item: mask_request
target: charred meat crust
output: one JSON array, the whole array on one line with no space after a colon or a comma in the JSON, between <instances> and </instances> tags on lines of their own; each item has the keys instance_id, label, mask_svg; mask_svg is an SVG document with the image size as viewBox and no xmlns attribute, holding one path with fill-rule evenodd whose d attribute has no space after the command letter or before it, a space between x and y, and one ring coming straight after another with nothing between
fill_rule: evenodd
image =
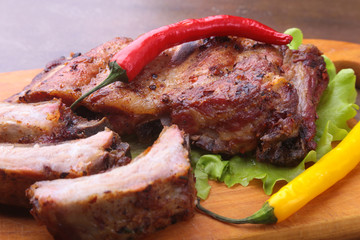
<instances>
[{"instance_id":1,"label":"charred meat crust","mask_svg":"<svg viewBox=\"0 0 360 240\"><path fill-rule=\"evenodd\" d=\"M256 150L257 160L283 166L295 166L305 157L308 152L316 147L314 140L316 131L315 122L317 118L316 107L321 95L328 83L328 78L324 62L318 49L311 45L303 45L298 51L292 51L285 47L278 48L263 44L247 41L236 46L243 54L237 55L232 69L221 65L221 61L209 68L210 72L220 77L215 81L185 89L177 93L172 91L170 99L172 123L178 124L181 128L190 133L194 144L212 152L231 154L241 153ZM223 45L213 39L211 47ZM209 43L202 50L207 51ZM229 41L227 45L232 46L233 42ZM212 53L202 53L206 56Z\"/></svg>"},{"instance_id":2,"label":"charred meat crust","mask_svg":"<svg viewBox=\"0 0 360 240\"><path fill-rule=\"evenodd\" d=\"M38 221L46 225L50 233L57 239L130 239L159 230L169 225L192 217L194 213L195 195L194 179L189 162L186 136L175 125L164 129L153 146L137 157L129 164L119 168L115 168L108 172L81 178L38 182L33 185L28 189L27 194L33 207L31 212ZM72 195L73 190L77 191L77 195Z\"/></svg>"},{"instance_id":3,"label":"charred meat crust","mask_svg":"<svg viewBox=\"0 0 360 240\"><path fill-rule=\"evenodd\" d=\"M281 49L284 59L284 63L282 67L286 79L289 79L296 90L299 100L296 109L296 114L300 122L298 129L298 134L295 136L282 131L278 131L277 128L270 128L267 134L260 139L262 140L257 150L257 158L263 161L273 163L284 166L296 166L306 155L310 150L314 150L316 146L314 139L316 132L316 127L315 122L318 117L316 113L316 108L322 94L326 88L328 83L328 77L325 63L321 55L322 54L314 45L302 45L298 50L292 51L283 47ZM274 138L266 139L269 134L274 136L274 132L277 136ZM285 125L287 130L294 123L292 122Z\"/></svg>"}]
</instances>

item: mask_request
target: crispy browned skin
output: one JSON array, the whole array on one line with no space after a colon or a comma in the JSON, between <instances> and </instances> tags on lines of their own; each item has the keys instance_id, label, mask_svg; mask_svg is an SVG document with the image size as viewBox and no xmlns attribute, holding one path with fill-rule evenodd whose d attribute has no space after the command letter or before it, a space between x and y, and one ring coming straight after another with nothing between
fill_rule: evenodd
<instances>
[{"instance_id":1,"label":"crispy browned skin","mask_svg":"<svg viewBox=\"0 0 360 240\"><path fill-rule=\"evenodd\" d=\"M81 104L94 112L100 112L108 117L120 134L133 132L143 124L158 119L177 124L188 133L190 133L193 143L211 152L233 154L255 151L258 160L285 166L295 165L301 161L308 151L315 148L314 138L315 134L316 106L328 80L324 62L318 49L311 45L304 45L297 52L286 48L263 44L247 39L219 37L190 43L167 50L145 67L142 73L130 84L126 84L118 82L100 90L89 97ZM109 73L105 63L110 57L104 57L104 51L111 55L128 43L129 39L115 39L91 51L83 56L75 58L59 70L40 75L21 93L10 100L15 101L34 102L45 98L62 97L68 105L104 79ZM103 59L103 66L85 62L81 65L79 61L85 61L90 55Z\"/></svg>"},{"instance_id":2,"label":"crispy browned skin","mask_svg":"<svg viewBox=\"0 0 360 240\"><path fill-rule=\"evenodd\" d=\"M5 204L29 207L29 202L25 195L25 190L37 181L61 178L74 178L98 173L113 167L127 164L131 159L127 156L129 153L129 145L121 142L119 136L110 130L106 130L98 133L88 138L64 142L57 144L48 145L8 144L0 144L0 203Z\"/></svg>"},{"instance_id":3,"label":"crispy browned skin","mask_svg":"<svg viewBox=\"0 0 360 240\"><path fill-rule=\"evenodd\" d=\"M188 156L187 142L184 138L184 134L176 125L164 129L159 138L152 146L126 166L115 168L108 172L80 178L37 182L27 192L33 207L31 212L38 221L46 225L50 233L57 239L84 239L88 240L107 239L132 239L161 229L178 221L187 219L194 215L195 194L194 181Z\"/></svg>"},{"instance_id":4,"label":"crispy browned skin","mask_svg":"<svg viewBox=\"0 0 360 240\"><path fill-rule=\"evenodd\" d=\"M81 138L92 135L99 131L103 131L106 126L109 126L108 121L104 118L101 120L93 120L89 121L86 119L76 115L58 99L52 99L54 100L30 104L18 103L10 103L0 102L0 142L9 143L50 143L79 138Z\"/></svg>"}]
</instances>

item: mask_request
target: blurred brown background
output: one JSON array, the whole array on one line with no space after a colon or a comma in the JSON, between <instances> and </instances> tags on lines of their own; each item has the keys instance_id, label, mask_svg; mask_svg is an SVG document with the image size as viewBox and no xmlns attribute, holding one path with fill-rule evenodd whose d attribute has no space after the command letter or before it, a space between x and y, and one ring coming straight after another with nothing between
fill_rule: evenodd
<instances>
[{"instance_id":1,"label":"blurred brown background","mask_svg":"<svg viewBox=\"0 0 360 240\"><path fill-rule=\"evenodd\" d=\"M0 0L0 72L6 72L26 69L41 68L50 60L63 55L67 56L71 52L84 52L116 36L124 36L135 37L154 28L188 18L196 18L219 14L227 14L241 16L255 19L274 28L279 31L283 31L291 27L298 27L302 29L306 38L316 38L346 41L360 43L360 0L307 0L303 1L259 0L176 0L172 1L162 0L111 0L103 1L99 0L55 1L36 0L32 1L20 0Z\"/></svg>"}]
</instances>

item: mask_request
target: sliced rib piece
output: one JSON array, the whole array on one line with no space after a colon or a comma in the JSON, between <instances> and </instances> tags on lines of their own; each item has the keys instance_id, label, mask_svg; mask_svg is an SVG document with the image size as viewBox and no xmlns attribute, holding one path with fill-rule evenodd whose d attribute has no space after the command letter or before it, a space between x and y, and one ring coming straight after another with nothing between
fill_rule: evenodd
<instances>
[{"instance_id":1,"label":"sliced rib piece","mask_svg":"<svg viewBox=\"0 0 360 240\"><path fill-rule=\"evenodd\" d=\"M121 142L117 134L109 130L106 130L87 138L69 141L53 145L41 145L37 144L33 145L23 144L0 144L0 203L21 206L29 206L29 202L25 195L25 190L37 181L50 179L63 178L73 178L97 173L108 169L114 166L127 164L131 159L127 157L129 148L128 144Z\"/></svg>"},{"instance_id":2,"label":"sliced rib piece","mask_svg":"<svg viewBox=\"0 0 360 240\"><path fill-rule=\"evenodd\" d=\"M32 211L33 216L40 222L46 225L50 233L57 239L127 239L132 238L161 229L180 220L187 219L194 214L195 192L193 176L191 172L186 141L182 132L174 125L163 130L159 138L152 146L126 166L115 168L108 172L80 178L37 182L26 192L33 206Z\"/></svg>"},{"instance_id":3,"label":"sliced rib piece","mask_svg":"<svg viewBox=\"0 0 360 240\"><path fill-rule=\"evenodd\" d=\"M151 121L168 118L168 122L179 125L181 129L190 134L193 143L211 152L233 154L248 152L255 152L258 160L284 166L292 166L298 164L309 151L315 148L314 138L315 134L316 107L320 97L328 82L325 64L318 49L311 45L305 45L296 50L261 43L247 39L222 37L217 37L189 43L167 50L145 67L141 74L129 84L117 82L94 93L80 104L92 111L101 113L106 116L120 134L132 132ZM66 103L70 104L83 94L105 79L109 72L105 63L100 66L84 60L88 58L96 59L95 64L102 58L104 62L108 61L109 56L128 43L129 39L115 39L79 57L73 59L50 74L42 73L21 93L8 100L15 101L31 102L54 97L66 98Z\"/></svg>"},{"instance_id":4,"label":"sliced rib piece","mask_svg":"<svg viewBox=\"0 0 360 240\"><path fill-rule=\"evenodd\" d=\"M21 104L0 102L0 142L13 143L49 143L84 137L95 134L96 132L104 130L105 126L109 126L106 119L89 121L81 117L77 116L58 99L44 102L29 104Z\"/></svg>"}]
</instances>

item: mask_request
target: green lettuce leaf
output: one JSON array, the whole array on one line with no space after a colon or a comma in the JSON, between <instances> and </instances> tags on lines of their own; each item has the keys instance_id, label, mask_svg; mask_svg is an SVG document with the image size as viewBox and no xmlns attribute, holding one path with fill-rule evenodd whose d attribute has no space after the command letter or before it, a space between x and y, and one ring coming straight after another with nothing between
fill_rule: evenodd
<instances>
[{"instance_id":1,"label":"green lettuce leaf","mask_svg":"<svg viewBox=\"0 0 360 240\"><path fill-rule=\"evenodd\" d=\"M222 179L225 184L229 187L231 187L238 183L243 186L247 186L251 180L255 179L259 179L263 181L263 188L266 194L271 194L273 188L276 182L281 180L290 181L302 172L304 168L304 161L295 168L280 168L273 165L258 162L253 158L249 158L247 159L236 156L229 160L228 167L224 173Z\"/></svg>"},{"instance_id":2,"label":"green lettuce leaf","mask_svg":"<svg viewBox=\"0 0 360 240\"><path fill-rule=\"evenodd\" d=\"M344 69L337 73L334 65L328 57L324 56L329 77L329 84L322 96L317 108L319 118L316 122L317 133L315 139L317 143L317 149L309 152L305 158L297 167L291 168L276 167L270 164L262 163L255 161L254 157L242 158L236 155L226 162L218 155L208 154L204 155L196 150L192 150L191 158L194 166L195 166L196 188L198 192L198 197L205 199L207 198L211 188L208 182L209 179L223 182L229 187L239 184L246 187L252 179L260 179L263 183L263 187L266 194L271 194L277 181L284 180L288 182L305 170L305 162L317 162L321 157L332 149L331 142L342 140L347 134L350 129L347 125L347 121L355 116L358 107L355 103L356 99L355 78L353 69ZM302 42L302 36L296 29L288 32L289 34L293 34L294 40L293 49L298 49L299 35Z\"/></svg>"},{"instance_id":3,"label":"green lettuce leaf","mask_svg":"<svg viewBox=\"0 0 360 240\"><path fill-rule=\"evenodd\" d=\"M297 50L300 45L302 44L303 36L302 31L300 29L296 28L292 28L288 29L283 33L291 35L293 38L293 39L288 45L289 49L296 50Z\"/></svg>"},{"instance_id":4,"label":"green lettuce leaf","mask_svg":"<svg viewBox=\"0 0 360 240\"><path fill-rule=\"evenodd\" d=\"M333 62L325 55L323 55L324 60L326 64L327 71L329 78L329 82L331 82L334 78L336 74L336 68Z\"/></svg>"},{"instance_id":5,"label":"green lettuce leaf","mask_svg":"<svg viewBox=\"0 0 360 240\"><path fill-rule=\"evenodd\" d=\"M319 118L316 123L317 124L317 139L321 137L323 133L323 128L318 127L319 126L326 126L328 121L332 122L336 126L341 129L350 130L347 124L347 120L353 118L356 114L356 110L359 107L355 104L357 92L356 93L355 84L356 78L352 69L343 69L332 79L330 79L329 84L322 97L319 104L317 111Z\"/></svg>"},{"instance_id":6,"label":"green lettuce leaf","mask_svg":"<svg viewBox=\"0 0 360 240\"><path fill-rule=\"evenodd\" d=\"M199 198L205 199L208 195L211 187L210 186L208 182L208 179L216 180L220 180L223 173L228 163L228 161L222 161L221 157L218 155L211 154L207 154L202 156L198 159L194 173L196 179L195 186L197 190L197 194Z\"/></svg>"}]
</instances>

